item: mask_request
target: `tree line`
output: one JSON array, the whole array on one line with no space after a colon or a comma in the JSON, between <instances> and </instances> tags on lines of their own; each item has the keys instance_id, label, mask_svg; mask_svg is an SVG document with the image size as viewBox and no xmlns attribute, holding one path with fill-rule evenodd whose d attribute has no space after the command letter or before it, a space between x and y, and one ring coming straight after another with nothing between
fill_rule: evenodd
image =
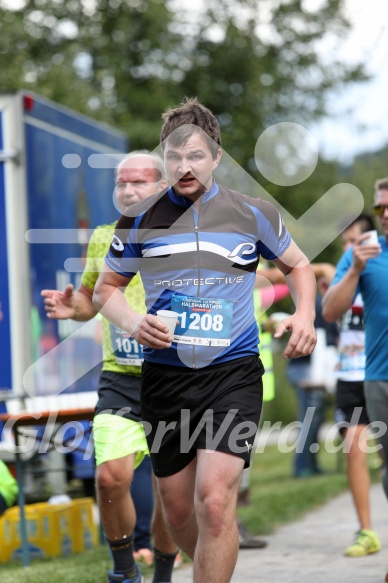
<instances>
[{"instance_id":1,"label":"tree line","mask_svg":"<svg viewBox=\"0 0 388 583\"><path fill-rule=\"evenodd\" d=\"M270 182L258 171L254 157L256 141L265 129L279 122L292 122L307 126L326 114L326 96L350 83L361 82L367 78L362 64L345 64L333 56L329 60L322 49L326 39L332 44L343 40L351 28L344 15L344 0L327 0L317 3L300 0L206 0L200 10L195 2L147 0L25 0L12 9L10 1L0 0L0 86L2 90L27 89L125 131L133 148L155 148L158 143L162 112L169 106L175 105L186 95L195 95L216 114L222 129L224 149L285 207L295 216L299 216L339 179L342 171L335 162L320 160L313 174L303 183L285 187Z\"/></svg>"}]
</instances>

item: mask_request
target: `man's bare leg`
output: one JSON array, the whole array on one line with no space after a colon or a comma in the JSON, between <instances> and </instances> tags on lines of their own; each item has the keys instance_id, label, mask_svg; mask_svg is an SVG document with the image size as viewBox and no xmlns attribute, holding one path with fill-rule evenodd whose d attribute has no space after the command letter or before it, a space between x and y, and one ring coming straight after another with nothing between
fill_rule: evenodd
<instances>
[{"instance_id":1,"label":"man's bare leg","mask_svg":"<svg viewBox=\"0 0 388 583\"><path fill-rule=\"evenodd\" d=\"M199 449L198 453L195 503L199 534L194 562L194 583L209 581L213 583L229 583L235 567L239 548L236 512L237 498L243 465L243 460L233 455L221 452L208 452Z\"/></svg>"},{"instance_id":2,"label":"man's bare leg","mask_svg":"<svg viewBox=\"0 0 388 583\"><path fill-rule=\"evenodd\" d=\"M367 438L365 429L366 425L355 425L350 427L346 430L345 443L347 447L347 468L349 484L361 529L371 529L371 518L369 497L370 485L370 477L367 465Z\"/></svg>"},{"instance_id":3,"label":"man's bare leg","mask_svg":"<svg viewBox=\"0 0 388 583\"><path fill-rule=\"evenodd\" d=\"M168 529L164 515L161 501L155 476L152 476L154 495L154 510L152 522L152 531L154 547L163 552L171 554L178 552L178 548L173 539L169 529Z\"/></svg>"},{"instance_id":4,"label":"man's bare leg","mask_svg":"<svg viewBox=\"0 0 388 583\"><path fill-rule=\"evenodd\" d=\"M152 583L162 581L164 582L171 581L174 566L179 550L173 539L171 534L167 526L163 510L159 492L155 476L153 474L152 478L153 482L154 500L154 509L152 523L153 544L154 552L154 574Z\"/></svg>"},{"instance_id":5,"label":"man's bare leg","mask_svg":"<svg viewBox=\"0 0 388 583\"><path fill-rule=\"evenodd\" d=\"M157 482L168 527L177 546L185 552L189 557L193 559L197 540L198 532L194 504L195 479L196 463L196 458L181 471L171 476L161 478L157 478Z\"/></svg>"},{"instance_id":6,"label":"man's bare leg","mask_svg":"<svg viewBox=\"0 0 388 583\"><path fill-rule=\"evenodd\" d=\"M196 459L180 472L171 476L157 479L168 523L175 541L194 561L194 583L203 583L208 580L214 583L229 583L236 564L238 549L238 534L236 516L237 495L243 466L243 460L227 453L198 450Z\"/></svg>"},{"instance_id":7,"label":"man's bare leg","mask_svg":"<svg viewBox=\"0 0 388 583\"><path fill-rule=\"evenodd\" d=\"M105 462L96 467L96 482L97 498L101 521L106 537L110 540L121 539L132 534L134 530L136 519L135 511L130 492L130 484L132 480L134 468L134 454Z\"/></svg>"},{"instance_id":8,"label":"man's bare leg","mask_svg":"<svg viewBox=\"0 0 388 583\"><path fill-rule=\"evenodd\" d=\"M133 534L136 518L135 510L129 488L133 476L134 466L134 454L117 459L104 462L97 466L96 474L97 498L102 526L112 553L113 563L113 571L118 574L125 574L126 578L134 578L139 575L133 556Z\"/></svg>"}]
</instances>

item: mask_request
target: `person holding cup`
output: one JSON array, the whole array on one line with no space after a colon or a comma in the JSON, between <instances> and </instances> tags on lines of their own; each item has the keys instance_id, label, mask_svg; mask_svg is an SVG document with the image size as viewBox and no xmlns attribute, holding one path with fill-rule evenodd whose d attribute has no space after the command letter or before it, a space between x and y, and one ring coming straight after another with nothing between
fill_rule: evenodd
<instances>
[{"instance_id":1,"label":"person holding cup","mask_svg":"<svg viewBox=\"0 0 388 583\"><path fill-rule=\"evenodd\" d=\"M362 557L380 550L381 544L378 535L372 528L372 521L369 496L370 492L370 478L368 465L367 450L368 435L367 428L369 423L364 392L365 364L365 335L363 313L363 303L361 294L357 294L353 300L351 308L345 312L338 324L340 333L338 345L339 358L336 370L337 383L335 397L335 420L340 434L344 440L344 450L346 457L348 480L359 524L354 543L345 549L345 555L351 557ZM378 244L378 236L374 226L373 219L369 214L361 213L340 235L343 252L361 241L363 245ZM366 240L360 237L364 234L368 236Z\"/></svg>"},{"instance_id":2,"label":"person holding cup","mask_svg":"<svg viewBox=\"0 0 388 583\"><path fill-rule=\"evenodd\" d=\"M168 524L177 545L193 559L194 583L229 583L234 570L239 547L236 514L237 495L243 468L249 466L262 405L262 367L259 357L258 334L253 305L253 289L260 256L272 261L285 273L296 307L296 312L279 324L275 336L290 335L283 354L286 359L311 353L316 343L314 324L315 277L307 259L291 238L279 213L272 204L228 189L213 180L213 173L222 158L220 127L215 115L195 98L187 98L180 105L165 112L160 141L171 186L167 190L133 207L119 219L104 268L95 287L94 302L103 315L132 334L144 347L143 379L141 405L153 467ZM127 305L122 292L139 270L146 292L147 315L143 316ZM173 310L179 314L174 336L156 314L159 309Z\"/></svg>"},{"instance_id":3,"label":"person holding cup","mask_svg":"<svg viewBox=\"0 0 388 583\"><path fill-rule=\"evenodd\" d=\"M323 316L330 322L337 320L350 308L357 293L361 294L364 305L365 347L366 360L364 389L368 415L371 422L375 422L380 430L376 436L384 461L384 468L382 474L382 482L385 494L388 499L388 475L387 471L388 453L388 346L386 332L388 328L388 296L386 292L386 281L388 270L388 177L375 181L374 213L378 218L382 232L377 243L365 244L370 235L366 233L360 236L352 247L345 252L338 263L335 277L323 300ZM388 573L385 580L388 582Z\"/></svg>"}]
</instances>

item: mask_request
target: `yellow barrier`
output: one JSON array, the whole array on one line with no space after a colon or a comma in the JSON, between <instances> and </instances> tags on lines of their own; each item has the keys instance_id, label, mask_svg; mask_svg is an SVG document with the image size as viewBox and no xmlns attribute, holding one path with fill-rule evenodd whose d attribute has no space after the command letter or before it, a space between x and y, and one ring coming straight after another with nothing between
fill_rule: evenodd
<instances>
[{"instance_id":1,"label":"yellow barrier","mask_svg":"<svg viewBox=\"0 0 388 583\"><path fill-rule=\"evenodd\" d=\"M1 562L7 562L13 560L21 559L20 527L19 508L11 508L5 512L0 521L0 538L1 542L0 547L0 552ZM26 508L25 514L26 518L26 523L29 545L29 553L32 558L41 558L45 556L44 551L40 545L41 531L40 526L39 515L32 508Z\"/></svg>"},{"instance_id":2,"label":"yellow barrier","mask_svg":"<svg viewBox=\"0 0 388 583\"><path fill-rule=\"evenodd\" d=\"M48 557L63 556L69 556L73 551L71 509L71 502L60 504L38 503L33 505L40 517L42 537L41 542L42 547Z\"/></svg>"},{"instance_id":3,"label":"yellow barrier","mask_svg":"<svg viewBox=\"0 0 388 583\"><path fill-rule=\"evenodd\" d=\"M64 556L90 549L98 544L98 528L93 519L93 498L81 498L65 503L57 504L41 503L26 505L25 510L29 554L31 558L38 558ZM20 534L20 514L18 506L7 510L0 519L0 563L21 560L22 554Z\"/></svg>"},{"instance_id":4,"label":"yellow barrier","mask_svg":"<svg viewBox=\"0 0 388 583\"><path fill-rule=\"evenodd\" d=\"M70 527L70 505L51 505L43 503L25 506L25 512L29 554L31 558L51 557L71 554L73 550ZM20 560L22 555L20 531L20 514L18 506L5 511L0 523L1 561L4 562Z\"/></svg>"},{"instance_id":5,"label":"yellow barrier","mask_svg":"<svg viewBox=\"0 0 388 583\"><path fill-rule=\"evenodd\" d=\"M76 553L82 552L91 548L98 544L98 528L93 516L93 506L94 502L93 498L82 498L72 500L71 505L71 524L73 547L73 551Z\"/></svg>"}]
</instances>

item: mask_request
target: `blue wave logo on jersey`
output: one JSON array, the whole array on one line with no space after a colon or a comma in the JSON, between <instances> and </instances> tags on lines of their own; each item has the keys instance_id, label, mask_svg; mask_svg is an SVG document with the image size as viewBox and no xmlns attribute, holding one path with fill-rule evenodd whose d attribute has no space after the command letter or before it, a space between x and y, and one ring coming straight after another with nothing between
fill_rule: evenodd
<instances>
[{"instance_id":1,"label":"blue wave logo on jersey","mask_svg":"<svg viewBox=\"0 0 388 583\"><path fill-rule=\"evenodd\" d=\"M248 255L252 255L253 253L257 254L257 250L256 245L252 243L244 242L235 247L229 254L228 257L232 259L236 258L237 257L242 257Z\"/></svg>"}]
</instances>

